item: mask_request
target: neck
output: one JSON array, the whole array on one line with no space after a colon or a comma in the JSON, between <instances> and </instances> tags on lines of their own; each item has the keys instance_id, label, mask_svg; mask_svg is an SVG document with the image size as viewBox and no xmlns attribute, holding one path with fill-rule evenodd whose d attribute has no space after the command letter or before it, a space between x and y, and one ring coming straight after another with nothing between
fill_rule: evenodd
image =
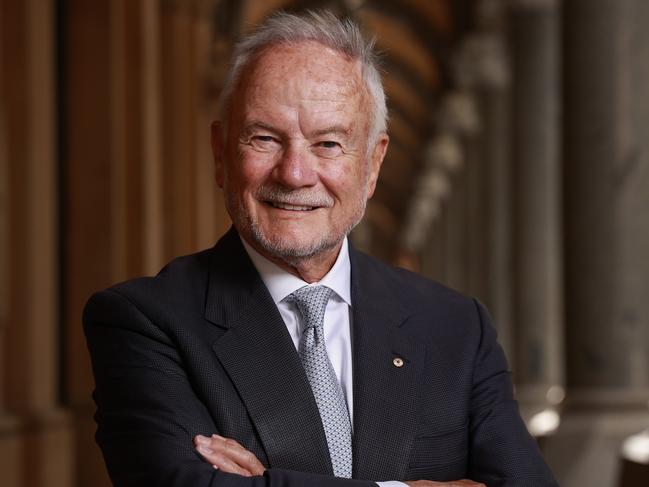
<instances>
[{"instance_id":1,"label":"neck","mask_svg":"<svg viewBox=\"0 0 649 487\"><path fill-rule=\"evenodd\" d=\"M275 262L281 267L288 272L292 273L306 282L311 283L319 281L331 270L339 254L341 247L340 243L333 249L322 252L312 257L287 261Z\"/></svg>"},{"instance_id":2,"label":"neck","mask_svg":"<svg viewBox=\"0 0 649 487\"><path fill-rule=\"evenodd\" d=\"M290 257L286 258L279 256L273 255L246 238L246 242L261 255L284 270L308 283L318 282L330 271L337 259L344 240L332 248L324 250L312 256L301 258Z\"/></svg>"}]
</instances>

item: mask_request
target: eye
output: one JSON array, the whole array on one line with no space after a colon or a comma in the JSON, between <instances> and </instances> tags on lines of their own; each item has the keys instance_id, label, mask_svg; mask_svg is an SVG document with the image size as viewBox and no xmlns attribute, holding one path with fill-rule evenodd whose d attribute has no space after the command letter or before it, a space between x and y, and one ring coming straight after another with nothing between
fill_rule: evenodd
<instances>
[{"instance_id":1,"label":"eye","mask_svg":"<svg viewBox=\"0 0 649 487\"><path fill-rule=\"evenodd\" d=\"M334 141L324 141L319 143L321 147L328 149L333 149L340 146L341 145Z\"/></svg>"},{"instance_id":2,"label":"eye","mask_svg":"<svg viewBox=\"0 0 649 487\"><path fill-rule=\"evenodd\" d=\"M257 135L251 136L248 140L248 144L257 150L266 151L275 150L279 146L280 142L278 139L271 135L261 134L263 135Z\"/></svg>"},{"instance_id":3,"label":"eye","mask_svg":"<svg viewBox=\"0 0 649 487\"><path fill-rule=\"evenodd\" d=\"M315 154L321 157L326 157L330 158L339 156L343 152L341 144L335 141L328 140L315 143L312 148Z\"/></svg>"}]
</instances>

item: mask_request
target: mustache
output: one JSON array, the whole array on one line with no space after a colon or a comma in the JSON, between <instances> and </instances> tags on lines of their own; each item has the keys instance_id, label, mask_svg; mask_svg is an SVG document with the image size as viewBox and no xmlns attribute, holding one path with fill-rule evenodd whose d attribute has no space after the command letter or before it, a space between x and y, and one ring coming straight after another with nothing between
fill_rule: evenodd
<instances>
[{"instance_id":1,"label":"mustache","mask_svg":"<svg viewBox=\"0 0 649 487\"><path fill-rule=\"evenodd\" d=\"M255 196L259 200L276 203L288 204L297 206L318 207L331 207L334 203L333 197L323 191L311 189L299 189L295 190L289 189L280 186L269 185L262 186L256 191Z\"/></svg>"}]
</instances>

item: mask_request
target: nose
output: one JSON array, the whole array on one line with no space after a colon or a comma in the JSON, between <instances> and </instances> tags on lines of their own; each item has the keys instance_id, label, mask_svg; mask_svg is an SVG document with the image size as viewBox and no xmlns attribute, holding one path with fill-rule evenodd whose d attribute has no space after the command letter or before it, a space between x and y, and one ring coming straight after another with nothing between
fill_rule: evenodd
<instances>
[{"instance_id":1,"label":"nose","mask_svg":"<svg viewBox=\"0 0 649 487\"><path fill-rule=\"evenodd\" d=\"M295 144L287 144L275 166L272 173L273 178L281 185L292 189L313 186L317 183L317 173L316 166L317 162L312 154L307 150L301 149Z\"/></svg>"}]
</instances>

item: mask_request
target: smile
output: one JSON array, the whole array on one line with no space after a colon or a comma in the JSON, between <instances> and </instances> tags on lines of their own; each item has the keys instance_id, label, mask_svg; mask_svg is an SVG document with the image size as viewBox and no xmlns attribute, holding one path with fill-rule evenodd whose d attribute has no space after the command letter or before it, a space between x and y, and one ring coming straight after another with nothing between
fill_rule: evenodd
<instances>
[{"instance_id":1,"label":"smile","mask_svg":"<svg viewBox=\"0 0 649 487\"><path fill-rule=\"evenodd\" d=\"M276 208L285 210L294 211L312 211L316 207L308 206L292 205L292 204L276 202L269 202L267 203Z\"/></svg>"}]
</instances>

